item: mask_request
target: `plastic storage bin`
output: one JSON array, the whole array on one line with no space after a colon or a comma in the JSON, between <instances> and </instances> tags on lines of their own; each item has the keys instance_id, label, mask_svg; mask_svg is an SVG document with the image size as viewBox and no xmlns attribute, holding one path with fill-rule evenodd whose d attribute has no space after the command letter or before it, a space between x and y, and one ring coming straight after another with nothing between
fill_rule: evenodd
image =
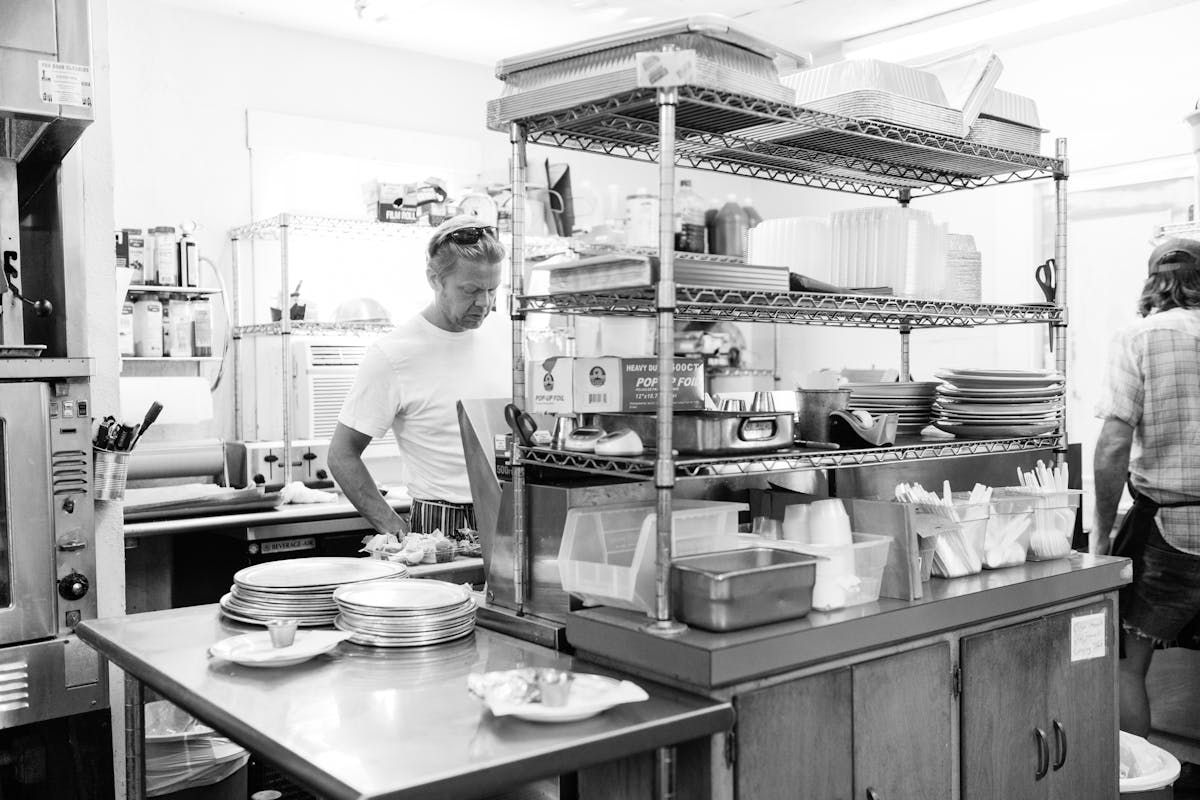
<instances>
[{"instance_id":1,"label":"plastic storage bin","mask_svg":"<svg viewBox=\"0 0 1200 800\"><path fill-rule=\"evenodd\" d=\"M1121 800L1173 800L1173 785L1181 773L1181 765L1177 758L1167 751L1136 735L1119 731L1119 751L1120 765L1119 788Z\"/></svg>"},{"instance_id":2,"label":"plastic storage bin","mask_svg":"<svg viewBox=\"0 0 1200 800\"><path fill-rule=\"evenodd\" d=\"M902 504L908 511L910 523L922 539L935 538L933 554L932 574L944 578L953 578L982 572L987 529L991 511L991 504L983 503L972 504L955 500L951 507L929 507L911 504Z\"/></svg>"},{"instance_id":3,"label":"plastic storage bin","mask_svg":"<svg viewBox=\"0 0 1200 800\"><path fill-rule=\"evenodd\" d=\"M606 605L647 612L653 609L656 524L655 506L650 503L568 509L558 561L563 590L593 605ZM738 514L749 507L743 503L704 501L676 501L673 506L673 556L683 556L734 549L744 546L737 535Z\"/></svg>"},{"instance_id":4,"label":"plastic storage bin","mask_svg":"<svg viewBox=\"0 0 1200 800\"><path fill-rule=\"evenodd\" d=\"M888 536L860 533L852 533L853 543L849 545L826 545L764 540L760 546L774 547L820 557L817 567L816 582L823 589L819 593L814 590L813 608L826 611L844 607L874 602L879 598L884 571L887 565L892 538ZM742 537L745 541L751 537Z\"/></svg>"},{"instance_id":5,"label":"plastic storage bin","mask_svg":"<svg viewBox=\"0 0 1200 800\"><path fill-rule=\"evenodd\" d=\"M1050 560L1069 556L1072 552L1072 541L1082 494L1082 490L1069 490L1064 492L1040 493L1031 493L1033 500L1032 515L1033 519L1027 557L1029 561Z\"/></svg>"}]
</instances>

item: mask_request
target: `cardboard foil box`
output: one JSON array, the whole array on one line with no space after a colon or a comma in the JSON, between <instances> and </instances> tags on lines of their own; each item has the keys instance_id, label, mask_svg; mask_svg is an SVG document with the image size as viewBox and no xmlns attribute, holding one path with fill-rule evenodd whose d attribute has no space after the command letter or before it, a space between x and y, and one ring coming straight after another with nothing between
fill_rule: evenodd
<instances>
[{"instance_id":1,"label":"cardboard foil box","mask_svg":"<svg viewBox=\"0 0 1200 800\"><path fill-rule=\"evenodd\" d=\"M532 411L543 413L652 412L657 409L658 371L657 358L592 357L588 358L557 357L529 365L530 392ZM702 358L697 357L676 357L674 363L674 373L672 381L674 408L678 410L702 410L704 406L704 374Z\"/></svg>"}]
</instances>

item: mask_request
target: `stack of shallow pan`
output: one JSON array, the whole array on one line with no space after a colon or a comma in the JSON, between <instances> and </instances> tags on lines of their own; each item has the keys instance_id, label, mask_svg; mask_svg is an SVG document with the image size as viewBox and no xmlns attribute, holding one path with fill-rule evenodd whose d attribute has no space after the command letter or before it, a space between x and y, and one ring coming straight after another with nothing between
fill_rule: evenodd
<instances>
[{"instance_id":1,"label":"stack of shallow pan","mask_svg":"<svg viewBox=\"0 0 1200 800\"><path fill-rule=\"evenodd\" d=\"M934 424L937 428L961 438L1007 438L1045 435L1058 430L1063 414L1064 383L1061 375L1051 370L1012 370L956 369L937 373L946 383L938 388Z\"/></svg>"},{"instance_id":2,"label":"stack of shallow pan","mask_svg":"<svg viewBox=\"0 0 1200 800\"><path fill-rule=\"evenodd\" d=\"M319 626L331 624L338 612L333 597L335 590L344 585L387 578L407 578L407 569L404 565L386 561L343 557L311 557L268 562L243 569L236 573L231 591L220 599L221 614L232 620L252 624L263 624L272 620L294 619L302 626Z\"/></svg>"},{"instance_id":3,"label":"stack of shallow pan","mask_svg":"<svg viewBox=\"0 0 1200 800\"><path fill-rule=\"evenodd\" d=\"M440 644L467 636L474 631L476 605L467 587L434 580L388 580L344 586L333 594L339 613L334 622L336 627L351 634L350 641L362 645L382 647L417 647Z\"/></svg>"},{"instance_id":4,"label":"stack of shallow pan","mask_svg":"<svg viewBox=\"0 0 1200 800\"><path fill-rule=\"evenodd\" d=\"M932 407L939 382L873 383L862 383L846 384L842 388L851 390L850 410L863 410L874 416L892 413L899 415L898 434L917 434L931 423L933 416Z\"/></svg>"}]
</instances>

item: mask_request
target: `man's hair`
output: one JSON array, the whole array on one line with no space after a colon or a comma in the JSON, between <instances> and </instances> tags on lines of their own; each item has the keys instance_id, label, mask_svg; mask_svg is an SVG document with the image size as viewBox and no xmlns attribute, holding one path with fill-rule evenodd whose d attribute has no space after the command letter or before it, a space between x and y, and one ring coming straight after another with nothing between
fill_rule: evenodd
<instances>
[{"instance_id":1,"label":"man's hair","mask_svg":"<svg viewBox=\"0 0 1200 800\"><path fill-rule=\"evenodd\" d=\"M480 262L492 264L500 263L506 257L506 251L496 236L489 232L485 233L475 244L459 244L448 238L440 242L431 255L427 255L427 269L439 279L443 279L449 275L459 262Z\"/></svg>"},{"instance_id":2,"label":"man's hair","mask_svg":"<svg viewBox=\"0 0 1200 800\"><path fill-rule=\"evenodd\" d=\"M1200 270L1193 260L1181 258L1177 263L1194 265L1190 268L1186 267L1174 270L1161 272L1149 276L1144 285L1138 304L1139 313L1144 317L1155 311L1164 311L1175 308L1200 308Z\"/></svg>"}]
</instances>

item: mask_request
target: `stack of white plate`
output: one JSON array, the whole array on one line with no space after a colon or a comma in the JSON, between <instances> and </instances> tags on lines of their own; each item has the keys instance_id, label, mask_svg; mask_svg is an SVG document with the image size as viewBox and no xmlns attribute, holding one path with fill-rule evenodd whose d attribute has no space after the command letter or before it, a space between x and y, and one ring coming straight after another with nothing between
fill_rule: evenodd
<instances>
[{"instance_id":1,"label":"stack of white plate","mask_svg":"<svg viewBox=\"0 0 1200 800\"><path fill-rule=\"evenodd\" d=\"M378 581L341 587L333 595L340 612L333 624L341 630L351 633L350 641L363 645L383 647L418 647L448 642L471 634L474 630L476 605L467 587L439 581L415 580Z\"/></svg>"},{"instance_id":2,"label":"stack of white plate","mask_svg":"<svg viewBox=\"0 0 1200 800\"><path fill-rule=\"evenodd\" d=\"M887 413L899 414L899 425L897 430L899 434L916 434L929 425L933 417L932 407L939 382L874 383L852 383L840 387L851 391L850 410L865 410L874 416Z\"/></svg>"},{"instance_id":3,"label":"stack of white plate","mask_svg":"<svg viewBox=\"0 0 1200 800\"><path fill-rule=\"evenodd\" d=\"M1063 414L1064 383L1061 375L1052 370L1013 370L953 369L936 373L947 383L938 388L934 424L937 428L961 438L998 438L1036 436L1055 432L1059 427Z\"/></svg>"},{"instance_id":4,"label":"stack of white plate","mask_svg":"<svg viewBox=\"0 0 1200 800\"><path fill-rule=\"evenodd\" d=\"M267 562L237 571L231 591L220 599L221 614L235 621L252 624L264 624L269 620L294 619L302 626L319 626L332 624L338 610L333 598L335 590L343 585L386 578L406 578L408 573L405 565L381 560L344 557L310 557Z\"/></svg>"}]
</instances>

